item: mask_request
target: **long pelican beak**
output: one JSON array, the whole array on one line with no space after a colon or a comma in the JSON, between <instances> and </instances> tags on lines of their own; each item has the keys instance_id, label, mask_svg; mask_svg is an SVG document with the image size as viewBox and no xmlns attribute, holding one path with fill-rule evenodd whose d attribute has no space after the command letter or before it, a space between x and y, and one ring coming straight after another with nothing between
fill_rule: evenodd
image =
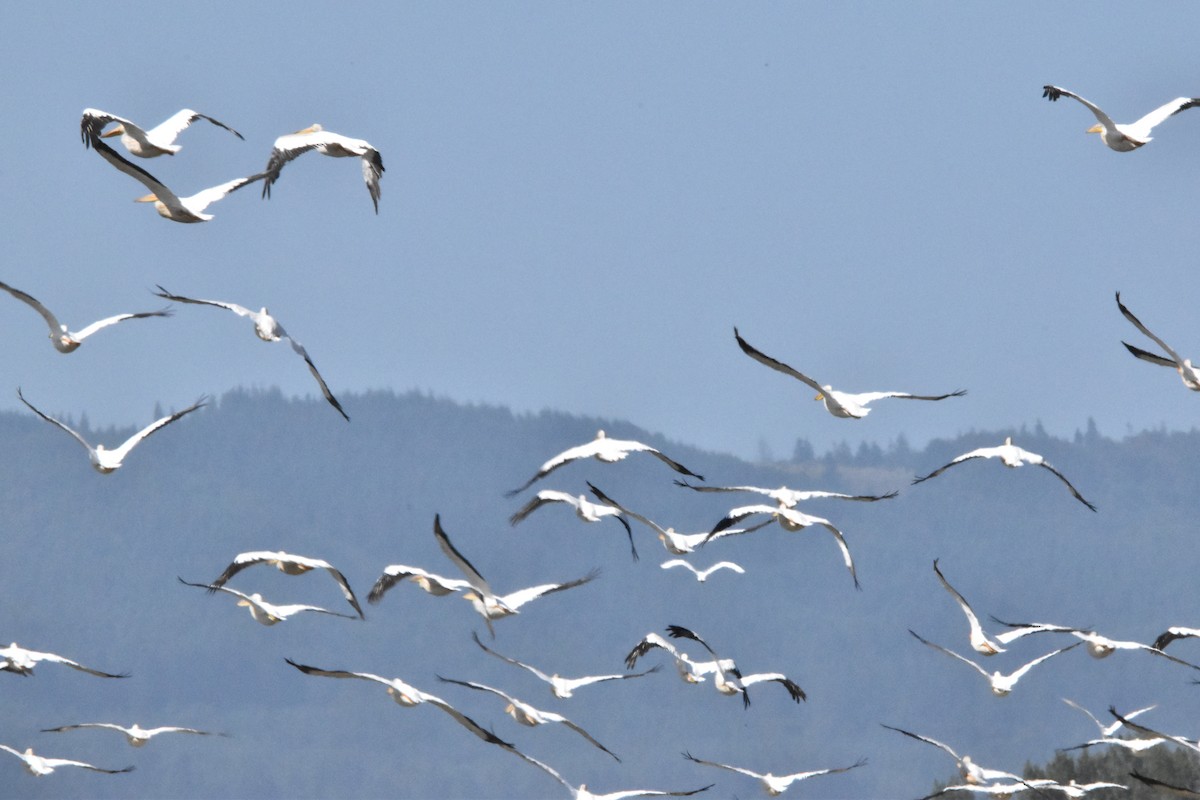
<instances>
[{"instance_id":1,"label":"long pelican beak","mask_svg":"<svg viewBox=\"0 0 1200 800\"><path fill-rule=\"evenodd\" d=\"M311 133L320 132L324 130L320 124L314 124L306 128L295 132L296 135L303 134L307 134Z\"/></svg>"},{"instance_id":2,"label":"long pelican beak","mask_svg":"<svg viewBox=\"0 0 1200 800\"><path fill-rule=\"evenodd\" d=\"M1087 130L1086 133L1103 133L1104 128L1101 124L1097 123Z\"/></svg>"},{"instance_id":3,"label":"long pelican beak","mask_svg":"<svg viewBox=\"0 0 1200 800\"><path fill-rule=\"evenodd\" d=\"M146 203L156 202L158 199L155 194L152 193L138 198L133 202Z\"/></svg>"},{"instance_id":4,"label":"long pelican beak","mask_svg":"<svg viewBox=\"0 0 1200 800\"><path fill-rule=\"evenodd\" d=\"M107 138L116 136L124 134L126 130L120 124L107 132L101 134L101 138Z\"/></svg>"},{"instance_id":5,"label":"long pelican beak","mask_svg":"<svg viewBox=\"0 0 1200 800\"><path fill-rule=\"evenodd\" d=\"M824 398L824 393L818 393L814 398L814 400L819 401L823 400Z\"/></svg>"}]
</instances>

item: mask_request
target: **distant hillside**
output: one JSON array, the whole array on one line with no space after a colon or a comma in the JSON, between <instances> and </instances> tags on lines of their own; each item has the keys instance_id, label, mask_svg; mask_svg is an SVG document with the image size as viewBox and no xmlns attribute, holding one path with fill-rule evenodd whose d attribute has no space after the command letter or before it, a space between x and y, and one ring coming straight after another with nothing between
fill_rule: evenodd
<instances>
[{"instance_id":1,"label":"distant hillside","mask_svg":"<svg viewBox=\"0 0 1200 800\"><path fill-rule=\"evenodd\" d=\"M424 394L343 396L354 421L346 424L325 403L239 390L148 439L110 477L95 474L76 441L29 414L0 414L0 446L13 455L0 490L5 515L0 638L133 677L108 681L46 663L30 678L1 674L0 743L137 771L113 776L66 770L36 781L10 756L0 761L2 794L30 797L554 797L563 789L532 766L475 738L434 707L400 708L376 684L304 676L283 660L401 678L448 701L572 781L602 792L628 788L692 789L716 781L710 796L754 796L750 780L687 762L680 753L777 773L870 761L866 767L826 779L802 797L919 797L954 767L946 755L880 727L883 722L939 738L988 766L1016 770L1093 736L1091 722L1059 701L1068 696L1096 712L1159 703L1153 725L1195 737L1193 671L1145 653L1120 653L1100 662L1077 650L1031 670L1009 698L995 699L974 670L918 643L908 629L972 658L963 615L930 570L933 559L983 617L1091 626L1111 636L1147 642L1169 625L1200 625L1194 579L1200 568L1192 503L1200 478L1200 433L1145 432L1116 442L1089 430L1066 442L1035 430L979 432L914 450L903 443L813 455L802 441L789 462L753 464L664 439L627 422L457 404ZM805 512L827 518L845 533L863 588L856 592L832 536L821 527L787 534L777 526L714 542L691 558L698 565L734 559L747 573L720 573L700 585L685 572L658 568L669 556L648 528L632 522L640 560L632 562L624 530L612 519L586 525L564 506L543 507L515 528L507 518L541 487L586 494L589 480L629 508L683 532L708 531L731 507L758 502L756 495L695 493L672 484L677 475L656 459L636 454L617 464L566 465L516 498L505 498L550 456L591 439L599 430L652 444L716 485L739 484L901 494L883 502L811 501ZM496 625L495 641L466 602L399 584L359 622L315 614L261 627L227 595L212 596L176 581L210 582L241 550L279 550L326 559L344 572L362 601L386 564L402 563L459 578L430 533L435 513L457 546L499 592L601 572L592 584L537 600ZM665 652L650 652L638 665L663 667L646 678L593 685L562 701L532 676L481 652L470 639L472 630L502 654L569 676L624 672L623 657L645 634L672 623L691 627L747 672L782 671L803 686L809 700L795 705L775 683L753 687L751 706L679 680ZM324 573L292 577L258 566L234 577L229 586L280 602L350 609ZM618 764L569 730L518 727L495 698L438 682L437 675L485 682L574 720L623 759ZM1047 471L976 460L914 487L911 480L976 447L999 444L1006 435L1055 464L1099 510L1093 515ZM109 731L39 732L42 728L92 721L195 726L232 736L159 738L137 751ZM1065 642L1047 635L1021 639L986 666L1007 671ZM86 430L89 440L116 443L133 430ZM1171 652L1200 662L1200 644L1182 640Z\"/></svg>"}]
</instances>

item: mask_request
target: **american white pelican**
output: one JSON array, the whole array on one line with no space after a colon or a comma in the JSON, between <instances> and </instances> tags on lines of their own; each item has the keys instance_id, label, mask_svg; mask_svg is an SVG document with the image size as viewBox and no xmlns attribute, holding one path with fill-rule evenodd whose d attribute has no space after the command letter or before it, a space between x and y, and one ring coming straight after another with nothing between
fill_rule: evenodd
<instances>
[{"instance_id":1,"label":"american white pelican","mask_svg":"<svg viewBox=\"0 0 1200 800\"><path fill-rule=\"evenodd\" d=\"M1128 729L1145 737L1156 738L1162 738L1182 746L1194 752L1200 752L1200 741L1179 736L1163 733L1132 721L1131 716L1125 716L1116 711L1115 706L1109 706L1109 713Z\"/></svg>"},{"instance_id":2,"label":"american white pelican","mask_svg":"<svg viewBox=\"0 0 1200 800\"><path fill-rule=\"evenodd\" d=\"M943 586L957 602L967 618L970 630L970 642L973 649L984 656L993 655L1005 651L1000 645L987 637L976 615L966 600L945 578L938 566L938 559L934 559L933 564L934 571Z\"/></svg>"},{"instance_id":3,"label":"american white pelican","mask_svg":"<svg viewBox=\"0 0 1200 800\"><path fill-rule=\"evenodd\" d=\"M732 659L724 659L708 661L694 661L685 653L677 649L672 642L651 631L625 656L625 664L628 669L633 669L638 659L654 648L663 649L672 656L681 679L686 683L701 683L707 680L706 676L718 672L728 672L736 669L736 665Z\"/></svg>"},{"instance_id":4,"label":"american white pelican","mask_svg":"<svg viewBox=\"0 0 1200 800\"><path fill-rule=\"evenodd\" d=\"M692 484L682 480L675 480L674 484L699 492L741 492L762 494L774 500L781 506L792 508L802 502L815 499L839 499L851 501L872 502L895 498L899 491L892 491L882 495L854 495L822 490L796 490L785 486L774 489L769 489L752 486L703 486Z\"/></svg>"},{"instance_id":5,"label":"american white pelican","mask_svg":"<svg viewBox=\"0 0 1200 800\"><path fill-rule=\"evenodd\" d=\"M1012 629L1009 633L997 635L998 640L1019 638L1024 635L1042 632L1059 632L1069 634L1087 644L1087 653L1095 659L1106 658L1118 650L1141 650L1193 669L1200 670L1199 666L1166 653L1154 646L1132 641L1115 640L1100 634L1094 631L1039 623L1026 624L1005 622L992 616L994 620Z\"/></svg>"},{"instance_id":6,"label":"american white pelican","mask_svg":"<svg viewBox=\"0 0 1200 800\"><path fill-rule=\"evenodd\" d=\"M555 490L541 490L529 502L510 517L510 524L515 526L538 508L551 503L564 503L573 507L578 517L585 522L597 522L606 517L612 517L624 527L630 542L633 560L639 559L632 537L631 529L621 510L612 505L592 503L583 495L574 496L568 493Z\"/></svg>"},{"instance_id":7,"label":"american white pelican","mask_svg":"<svg viewBox=\"0 0 1200 800\"><path fill-rule=\"evenodd\" d=\"M970 784L976 785L1005 780L1013 780L1023 783L1023 778L1016 774L1001 770L997 770L983 767L973 761L971 757L966 755L960 756L953 748L933 738L881 723L883 727L922 742L935 746L950 755L955 760L963 780Z\"/></svg>"},{"instance_id":8,"label":"american white pelican","mask_svg":"<svg viewBox=\"0 0 1200 800\"><path fill-rule=\"evenodd\" d=\"M389 589L398 582L406 579L418 585L428 593L438 597L472 588L467 580L446 578L429 572L421 568L397 564L387 566L370 591L368 597L368 603L378 604Z\"/></svg>"},{"instance_id":9,"label":"american white pelican","mask_svg":"<svg viewBox=\"0 0 1200 800\"><path fill-rule=\"evenodd\" d=\"M81 345L84 339L101 329L125 320L153 317L166 317L172 315L170 308L152 312L128 313L115 315L92 323L76 332L69 331L66 325L62 324L51 311L29 294L1 282L0 288L29 305L43 317L50 329L49 337L55 349L62 353L71 353Z\"/></svg>"},{"instance_id":10,"label":"american white pelican","mask_svg":"<svg viewBox=\"0 0 1200 800\"><path fill-rule=\"evenodd\" d=\"M1200 391L1200 372L1193 365L1190 359L1181 358L1173 349L1141 323L1139 319L1130 312L1120 299L1120 293L1116 292L1116 300L1121 313L1136 327L1144 334L1155 342L1167 353L1168 357L1161 356L1141 349L1122 341L1122 343L1132 355L1147 362L1173 368L1178 372L1185 387L1193 391Z\"/></svg>"},{"instance_id":11,"label":"american white pelican","mask_svg":"<svg viewBox=\"0 0 1200 800\"><path fill-rule=\"evenodd\" d=\"M554 778L569 791L573 800L622 800L626 798L660 796L689 796L705 791L715 784L688 791L669 791L638 789L618 791L601 794L596 794L588 790L586 784L575 786L568 782L554 769L532 757L518 753L524 760L538 767Z\"/></svg>"},{"instance_id":12,"label":"american white pelican","mask_svg":"<svg viewBox=\"0 0 1200 800\"><path fill-rule=\"evenodd\" d=\"M133 435L117 448L110 450L101 445L92 446L78 433L60 421L43 413L27 401L18 387L18 398L44 420L58 427L72 436L88 451L90 462L97 471L103 474L111 473L121 467L124 459L134 447L151 434L191 412L206 405L208 398L202 397L194 404L180 411L159 419Z\"/></svg>"},{"instance_id":13,"label":"american white pelican","mask_svg":"<svg viewBox=\"0 0 1200 800\"><path fill-rule=\"evenodd\" d=\"M1049 779L1031 779L1027 781L1030 788L1041 793L1041 790L1057 791L1074 800L1085 797L1090 792L1109 788L1127 790L1128 786L1105 781L1096 781L1086 784L1078 783L1074 778L1065 784Z\"/></svg>"},{"instance_id":14,"label":"american white pelican","mask_svg":"<svg viewBox=\"0 0 1200 800\"><path fill-rule=\"evenodd\" d=\"M251 320L254 324L255 334L262 340L268 342L276 342L286 338L294 352L303 358L318 384L325 399L349 422L348 416L323 379L303 345L290 335L268 311L265 305L257 312L233 303L190 298L172 294L159 285L156 295L176 302L207 305L226 309Z\"/></svg>"},{"instance_id":15,"label":"american white pelican","mask_svg":"<svg viewBox=\"0 0 1200 800\"><path fill-rule=\"evenodd\" d=\"M651 446L632 440L609 439L603 430L599 430L593 441L566 450L545 462L535 475L518 488L506 493L507 496L515 496L537 481L564 465L576 460L591 457L603 462L612 463L619 461L634 452L645 452L658 458L677 472L702 480L703 476L696 474Z\"/></svg>"},{"instance_id":16,"label":"american white pelican","mask_svg":"<svg viewBox=\"0 0 1200 800\"><path fill-rule=\"evenodd\" d=\"M1164 738L1156 736L1152 737L1132 738L1124 736L1117 737L1116 733L1126 724L1119 720L1107 726L1103 725L1090 711L1071 700L1063 698L1063 702L1085 714L1096 726L1099 732L1099 738L1092 739L1082 744L1061 749L1065 751L1084 749L1100 745L1111 745L1123 748L1135 754L1145 751L1166 742ZM1131 719L1157 707L1153 705L1135 711L1125 715L1125 719Z\"/></svg>"},{"instance_id":17,"label":"american white pelican","mask_svg":"<svg viewBox=\"0 0 1200 800\"><path fill-rule=\"evenodd\" d=\"M288 575L301 575L315 569L324 569L331 575L350 604L362 619L363 613L355 595L345 577L340 571L324 560L295 555L280 551L255 551L238 554L233 561L211 585L219 588L243 569L259 564L272 564L280 571Z\"/></svg>"},{"instance_id":18,"label":"american white pelican","mask_svg":"<svg viewBox=\"0 0 1200 800\"><path fill-rule=\"evenodd\" d=\"M1023 449L1012 444L1011 437L1006 437L1005 443L1001 446L980 448L960 455L947 464L926 475L913 479L913 485L935 477L954 466L976 458L991 458L998 457L1006 467L1015 468L1028 464L1044 468L1060 479L1068 488L1076 499L1094 512L1098 509L1093 504L1086 500L1064 475L1051 465L1040 455Z\"/></svg>"},{"instance_id":19,"label":"american white pelican","mask_svg":"<svg viewBox=\"0 0 1200 800\"><path fill-rule=\"evenodd\" d=\"M9 746L0 744L0 749L10 753L22 760L28 772L36 777L40 777L51 774L57 767L72 766L109 774L125 773L134 770L133 766L115 770L101 768L84 762L68 759L43 757L34 754L32 748L28 748L22 753Z\"/></svg>"},{"instance_id":20,"label":"american white pelican","mask_svg":"<svg viewBox=\"0 0 1200 800\"><path fill-rule=\"evenodd\" d=\"M876 400L888 398L936 401L966 395L966 390L959 390L945 394L933 396L924 396L901 392L887 392L846 393L834 390L830 385L823 385L791 367L757 350L746 342L735 327L734 331L736 339L743 352L755 360L775 370L799 380L818 392L815 399L822 401L827 411L837 418L864 418L870 411L868 404Z\"/></svg>"},{"instance_id":21,"label":"american white pelican","mask_svg":"<svg viewBox=\"0 0 1200 800\"><path fill-rule=\"evenodd\" d=\"M995 640L1002 644L1006 644L1029 635L1040 633L1057 633L1072 634L1078 632L1084 632L1083 629L1048 623L1007 623L991 614L991 619L999 624L1008 626L1011 630L995 635Z\"/></svg>"},{"instance_id":22,"label":"american white pelican","mask_svg":"<svg viewBox=\"0 0 1200 800\"><path fill-rule=\"evenodd\" d=\"M594 570L582 578L563 583L545 584L523 589L504 595L495 594L488 583L471 563L453 546L440 524L440 515L435 515L434 534L443 552L463 573L473 590L462 594L484 619L493 637L494 633L492 621L516 614L521 606L548 594L564 591L590 582L598 576L599 570Z\"/></svg>"},{"instance_id":23,"label":"american white pelican","mask_svg":"<svg viewBox=\"0 0 1200 800\"><path fill-rule=\"evenodd\" d=\"M823 527L833 535L841 552L845 564L852 577L856 589L861 589L850 551L841 531L826 519L807 514L795 508L762 504L755 504L732 509L717 523L709 534L709 538L713 538L750 516L761 514L769 515L767 519L755 525L746 528L744 532L752 532L768 525L776 520L785 531L794 532L816 525Z\"/></svg>"},{"instance_id":24,"label":"american white pelican","mask_svg":"<svg viewBox=\"0 0 1200 800\"><path fill-rule=\"evenodd\" d=\"M209 584L191 583L178 578L180 582L186 585L205 589L210 592L219 591L239 598L237 606L246 607L254 620L265 626L273 625L301 612L310 611L354 620L360 618L314 606L301 604L278 605L268 602L257 592L248 595L228 587Z\"/></svg>"},{"instance_id":25,"label":"american white pelican","mask_svg":"<svg viewBox=\"0 0 1200 800\"><path fill-rule=\"evenodd\" d=\"M92 136L108 137L119 136L122 144L132 155L144 158L151 158L163 155L174 155L182 148L174 143L178 136L194 122L203 119L234 134L240 139L245 139L239 132L217 120L189 109L182 109L155 127L145 130L127 119L95 109L88 108L82 112L81 133L85 141ZM99 132L113 121L119 124L105 133Z\"/></svg>"},{"instance_id":26,"label":"american white pelican","mask_svg":"<svg viewBox=\"0 0 1200 800\"><path fill-rule=\"evenodd\" d=\"M89 728L108 729L119 731L124 734L129 744L134 747L141 747L147 744L153 736L166 733L179 733L201 735L212 735L228 737L226 733L204 731L187 727L165 726L148 729L142 728L136 723L129 727L111 723L82 723L45 729L41 732L62 732L72 730Z\"/></svg>"},{"instance_id":27,"label":"american white pelican","mask_svg":"<svg viewBox=\"0 0 1200 800\"><path fill-rule=\"evenodd\" d=\"M1062 698L1063 702L1085 714L1096 726L1101 736L1110 737L1114 735L1123 727L1124 723L1120 720L1106 726L1100 722L1098 718L1085 708L1077 703L1067 698ZM1157 703L1134 711L1124 715L1125 719L1132 719L1157 707Z\"/></svg>"},{"instance_id":28,"label":"american white pelican","mask_svg":"<svg viewBox=\"0 0 1200 800\"><path fill-rule=\"evenodd\" d=\"M77 662L53 653L34 651L23 648L13 642L7 647L0 648L0 671L10 672L24 676L30 676L38 662L58 663L99 677L110 678L127 678L129 674L113 674L87 667Z\"/></svg>"},{"instance_id":29,"label":"american white pelican","mask_svg":"<svg viewBox=\"0 0 1200 800\"><path fill-rule=\"evenodd\" d=\"M727 669L722 666L726 662L697 634L683 626L675 625L668 625L666 630L671 638L688 638L701 644L714 657L717 667L712 673L715 687L721 694L732 695L741 694L744 706L749 706L750 700L747 689L751 685L762 682L777 682L785 688L794 702L799 703L806 700L806 694L798 684L781 673L758 673L744 676L736 665Z\"/></svg>"},{"instance_id":30,"label":"american white pelican","mask_svg":"<svg viewBox=\"0 0 1200 800\"><path fill-rule=\"evenodd\" d=\"M602 501L620 509L623 514L640 522L654 530L668 552L675 555L684 555L692 553L711 538L715 538L746 533L746 529L725 529L716 534L705 532L690 534L677 533L672 527L664 528L652 520L618 504L589 482L588 484L593 494Z\"/></svg>"},{"instance_id":31,"label":"american white pelican","mask_svg":"<svg viewBox=\"0 0 1200 800\"><path fill-rule=\"evenodd\" d=\"M487 653L505 662L524 669L548 684L554 696L563 699L570 698L576 689L597 683L641 677L659 670L657 666L641 673L588 676L577 678L563 678L556 673L552 675L545 673L530 665L503 655L487 647L476 634L472 633L473 638L477 645Z\"/></svg>"},{"instance_id":32,"label":"american white pelican","mask_svg":"<svg viewBox=\"0 0 1200 800\"><path fill-rule=\"evenodd\" d=\"M996 671L989 673L975 662L948 649L926 640L910 629L909 632L922 643L932 648L940 651L971 666L989 681L993 694L998 697L1004 697L1011 693L1018 681L1033 667L1050 658L1079 646L1080 642L1055 650L1029 662L1013 672L1006 675Z\"/></svg>"},{"instance_id":33,"label":"american white pelican","mask_svg":"<svg viewBox=\"0 0 1200 800\"><path fill-rule=\"evenodd\" d=\"M307 128L277 138L264 173L263 197L269 197L272 184L277 180L284 165L306 152L314 150L324 155L334 157L360 157L363 176L377 214L381 192L380 181L384 168L381 155L374 147L364 140L351 138L323 130L318 123Z\"/></svg>"},{"instance_id":34,"label":"american white pelican","mask_svg":"<svg viewBox=\"0 0 1200 800\"><path fill-rule=\"evenodd\" d=\"M693 756L688 752L684 752L682 756L693 762L727 770L757 779L768 796L777 796L788 790L792 783L823 775L843 773L866 764L866 759L861 759L848 767L820 769L778 776L771 773L762 774L743 768L700 759Z\"/></svg>"},{"instance_id":35,"label":"american white pelican","mask_svg":"<svg viewBox=\"0 0 1200 800\"><path fill-rule=\"evenodd\" d=\"M596 740L585 730L565 717L556 713L541 710L498 689L479 683L446 678L439 675L438 680L493 694L502 698L508 703L504 711L520 724L531 727L549 723L559 723L578 733L593 745L618 761L622 760Z\"/></svg>"},{"instance_id":36,"label":"american white pelican","mask_svg":"<svg viewBox=\"0 0 1200 800\"><path fill-rule=\"evenodd\" d=\"M1087 130L1087 133L1100 133L1105 144L1111 149L1118 152L1126 152L1134 150L1152 140L1151 133L1153 128L1175 114L1200 104L1200 98L1179 97L1152 111L1131 124L1117 124L1100 108L1080 96L1069 91L1053 85L1044 85L1043 97L1055 101L1064 96L1075 99L1089 109L1099 122Z\"/></svg>"},{"instance_id":37,"label":"american white pelican","mask_svg":"<svg viewBox=\"0 0 1200 800\"><path fill-rule=\"evenodd\" d=\"M709 576L722 569L728 569L740 574L744 574L745 570L739 565L733 562L727 561L720 561L703 570L698 569L686 560L680 559L672 559L662 563L660 566L663 570L681 566L692 572L698 582L702 583L706 581Z\"/></svg>"},{"instance_id":38,"label":"american white pelican","mask_svg":"<svg viewBox=\"0 0 1200 800\"><path fill-rule=\"evenodd\" d=\"M123 157L96 136L85 138L85 143L90 145L102 157L116 168L143 184L151 192L134 201L152 203L159 214L166 219L182 223L196 223L210 221L214 216L205 212L208 206L222 199L234 191L265 177L262 173L256 175L234 179L186 197L181 197L148 172Z\"/></svg>"},{"instance_id":39,"label":"american white pelican","mask_svg":"<svg viewBox=\"0 0 1200 800\"><path fill-rule=\"evenodd\" d=\"M1169 783L1147 776L1141 774L1134 769L1128 774L1142 783L1153 788L1179 797L1190 798L1200 798L1200 789L1193 789Z\"/></svg>"}]
</instances>

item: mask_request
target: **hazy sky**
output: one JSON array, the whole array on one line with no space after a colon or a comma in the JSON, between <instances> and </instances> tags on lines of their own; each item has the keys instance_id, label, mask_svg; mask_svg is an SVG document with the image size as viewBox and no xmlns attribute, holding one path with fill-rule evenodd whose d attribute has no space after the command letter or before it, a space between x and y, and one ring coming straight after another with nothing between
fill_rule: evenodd
<instances>
[{"instance_id":1,"label":"hazy sky","mask_svg":"<svg viewBox=\"0 0 1200 800\"><path fill-rule=\"evenodd\" d=\"M328 5L301 1L214 13L208 5L129 3L92 6L5 5L0 50L10 121L0 134L5 263L0 279L34 294L74 327L113 313L160 307L152 288L269 308L309 351L353 418L355 391L418 388L463 401L621 417L691 444L753 456L762 441L782 457L801 436L823 449L841 440L886 442L1037 423L1068 436L1092 417L1107 436L1163 425L1190 427L1195 401L1171 372L1132 360L1119 340L1149 345L1117 312L1113 291L1183 355L1200 351L1193 310L1200 189L1200 111L1165 122L1148 148L1115 154L1084 132L1095 120L1079 103L1041 99L1045 82L1077 91L1127 123L1177 95L1200 95L1195 4L1067 4L361 3L331 15ZM178 307L176 317L126 323L62 357L47 344L42 320L15 300L1 296L0 409L17 409L16 386L48 413L87 414L93 423L145 424L157 402L176 407L242 385L315 393L309 373L287 347L260 344L246 321L212 308ZM376 145L387 169L376 217L355 162L308 155L287 167L268 202L252 186L211 207L212 223L178 225L131 201L145 191L80 144L79 111L93 106L151 126L186 105L242 131L245 142L206 124L184 133L180 155L138 162L183 195L263 168L275 137L315 123ZM757 347L838 388L933 393L968 388L969 396L936 404L883 402L866 421L833 420L802 385L746 359L733 341L733 325Z\"/></svg>"}]
</instances>

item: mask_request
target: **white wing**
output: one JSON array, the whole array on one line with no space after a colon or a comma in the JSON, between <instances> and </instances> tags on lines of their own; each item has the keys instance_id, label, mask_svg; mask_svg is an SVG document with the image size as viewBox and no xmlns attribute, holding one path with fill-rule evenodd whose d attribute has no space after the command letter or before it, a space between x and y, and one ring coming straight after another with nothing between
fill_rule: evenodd
<instances>
[{"instance_id":1,"label":"white wing","mask_svg":"<svg viewBox=\"0 0 1200 800\"><path fill-rule=\"evenodd\" d=\"M144 428L129 438L119 447L112 451L119 460L123 459L134 447L144 439L158 430L207 404L207 397L201 397L196 403L180 411L159 419Z\"/></svg>"}]
</instances>

